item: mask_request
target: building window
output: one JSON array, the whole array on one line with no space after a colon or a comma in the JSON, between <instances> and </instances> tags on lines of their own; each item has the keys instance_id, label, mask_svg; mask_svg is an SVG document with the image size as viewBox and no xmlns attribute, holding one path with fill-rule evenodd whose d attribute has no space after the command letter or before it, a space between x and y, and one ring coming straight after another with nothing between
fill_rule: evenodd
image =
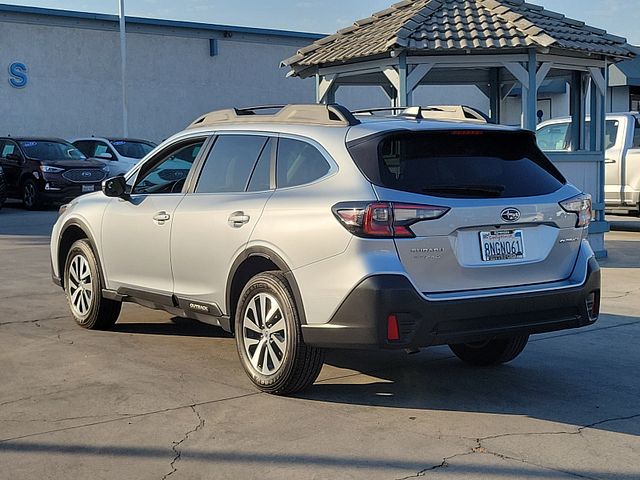
<instances>
[{"instance_id":1,"label":"building window","mask_svg":"<svg viewBox=\"0 0 640 480\"><path fill-rule=\"evenodd\" d=\"M640 87L631 87L630 104L631 102L631 111L640 111Z\"/></svg>"}]
</instances>

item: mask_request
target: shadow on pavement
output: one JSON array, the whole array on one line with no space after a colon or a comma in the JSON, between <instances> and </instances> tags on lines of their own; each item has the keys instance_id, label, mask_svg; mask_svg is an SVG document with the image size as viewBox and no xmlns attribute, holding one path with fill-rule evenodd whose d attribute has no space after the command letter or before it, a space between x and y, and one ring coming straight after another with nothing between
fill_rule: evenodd
<instances>
[{"instance_id":1,"label":"shadow on pavement","mask_svg":"<svg viewBox=\"0 0 640 480\"><path fill-rule=\"evenodd\" d=\"M402 353L386 352L334 351L327 354L326 363L342 369L355 370L369 375L368 383L360 383L363 377L351 379L347 376L316 383L313 387L298 397L308 400L356 405L429 410L484 413L523 416L571 425L592 426L598 429L640 436L640 384L635 374L640 355L631 345L613 350L614 342L601 340L604 332L613 328L596 324L589 336L566 333L550 347L544 347L551 338L534 337L522 356L509 364L497 367L479 368L468 366L453 356L447 347L428 349L417 355L406 356ZM640 322L639 318L607 315L617 325L633 325ZM573 433L578 433L576 426Z\"/></svg>"},{"instance_id":2,"label":"shadow on pavement","mask_svg":"<svg viewBox=\"0 0 640 480\"><path fill-rule=\"evenodd\" d=\"M227 338L232 339L233 335L229 334L219 327L205 324L193 320L177 317L173 317L171 323L118 323L113 327L112 331L118 333L157 335L182 336L197 337L220 338Z\"/></svg>"},{"instance_id":3,"label":"shadow on pavement","mask_svg":"<svg viewBox=\"0 0 640 480\"><path fill-rule=\"evenodd\" d=\"M638 255L640 248L640 235L638 235L638 241L620 240L612 240L608 239L606 242L606 247L609 252L609 256L605 259L599 260L600 265L605 268L626 268L631 269L636 268L640 268L640 255Z\"/></svg>"},{"instance_id":4,"label":"shadow on pavement","mask_svg":"<svg viewBox=\"0 0 640 480\"><path fill-rule=\"evenodd\" d=\"M306 467L310 470L325 467L369 471L373 469L395 471L402 469L419 472L441 468L444 464L430 466L415 460L410 461L401 459L381 458L377 456L339 456L312 454L280 453L260 451L219 451L188 449L181 455L184 460L216 464L219 469L232 465L243 466L247 465L275 467ZM117 445L91 446L83 444L58 444L46 442L9 441L0 443L0 452L23 454L39 453L49 455L95 456L102 457L106 456L120 458L152 458L165 459L175 456L175 451L169 448L161 448ZM610 470L576 469L576 475L533 465L519 464L515 466L505 465L488 465L484 463L466 462L455 466L455 473L461 475L491 475L503 478L555 479L576 476L583 478L609 478L613 475L617 480L637 480L637 475L614 472Z\"/></svg>"}]
</instances>

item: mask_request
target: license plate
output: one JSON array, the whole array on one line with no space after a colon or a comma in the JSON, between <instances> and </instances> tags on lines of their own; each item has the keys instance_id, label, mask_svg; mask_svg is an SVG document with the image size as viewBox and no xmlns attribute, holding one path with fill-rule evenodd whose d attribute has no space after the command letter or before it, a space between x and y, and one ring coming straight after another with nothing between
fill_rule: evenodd
<instances>
[{"instance_id":1,"label":"license plate","mask_svg":"<svg viewBox=\"0 0 640 480\"><path fill-rule=\"evenodd\" d=\"M523 230L505 230L501 231L480 232L481 253L483 261L487 262L516 260L525 258L525 253L523 235Z\"/></svg>"},{"instance_id":2,"label":"license plate","mask_svg":"<svg viewBox=\"0 0 640 480\"><path fill-rule=\"evenodd\" d=\"M82 193L94 192L95 187L93 186L95 185L82 185Z\"/></svg>"}]
</instances>

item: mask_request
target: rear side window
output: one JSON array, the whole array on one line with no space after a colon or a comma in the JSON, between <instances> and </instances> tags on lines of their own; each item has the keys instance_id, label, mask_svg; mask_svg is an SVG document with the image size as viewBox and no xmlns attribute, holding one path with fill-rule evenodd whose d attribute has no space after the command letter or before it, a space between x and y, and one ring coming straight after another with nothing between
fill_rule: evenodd
<instances>
[{"instance_id":1,"label":"rear side window","mask_svg":"<svg viewBox=\"0 0 640 480\"><path fill-rule=\"evenodd\" d=\"M570 148L570 123L561 123L557 124L552 124L541 128L537 133L537 141L540 148L544 151L568 151Z\"/></svg>"},{"instance_id":2,"label":"rear side window","mask_svg":"<svg viewBox=\"0 0 640 480\"><path fill-rule=\"evenodd\" d=\"M266 146L269 138L264 136L242 135L221 135L216 141L205 163L195 193L232 193L245 192L257 161Z\"/></svg>"},{"instance_id":3,"label":"rear side window","mask_svg":"<svg viewBox=\"0 0 640 480\"><path fill-rule=\"evenodd\" d=\"M636 149L640 149L640 121L636 121L635 124L634 128L634 132L632 148Z\"/></svg>"},{"instance_id":4,"label":"rear side window","mask_svg":"<svg viewBox=\"0 0 640 480\"><path fill-rule=\"evenodd\" d=\"M565 184L564 178L536 145L534 136L527 132L468 131L399 132L353 142L348 147L354 160L366 177L374 184L392 189L435 196L459 198L509 198L540 195L554 192Z\"/></svg>"},{"instance_id":5,"label":"rear side window","mask_svg":"<svg viewBox=\"0 0 640 480\"><path fill-rule=\"evenodd\" d=\"M277 158L277 184L278 188L292 187L307 184L317 180L329 173L330 169L330 165L322 154L317 148L306 142L290 139L283 138L279 140Z\"/></svg>"}]
</instances>

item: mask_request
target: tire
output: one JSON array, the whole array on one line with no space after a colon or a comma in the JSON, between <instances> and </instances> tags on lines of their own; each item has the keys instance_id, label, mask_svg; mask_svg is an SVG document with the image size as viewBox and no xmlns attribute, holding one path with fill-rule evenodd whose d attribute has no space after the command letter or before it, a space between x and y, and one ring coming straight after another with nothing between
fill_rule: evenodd
<instances>
[{"instance_id":1,"label":"tire","mask_svg":"<svg viewBox=\"0 0 640 480\"><path fill-rule=\"evenodd\" d=\"M43 205L40 194L38 190L38 187L35 181L31 179L27 179L22 185L21 189L22 199L24 205L27 210L37 210L41 209Z\"/></svg>"},{"instance_id":2,"label":"tire","mask_svg":"<svg viewBox=\"0 0 640 480\"><path fill-rule=\"evenodd\" d=\"M255 386L261 391L272 394L283 395L299 392L312 385L320 373L324 360L324 350L304 345L297 308L290 288L284 276L279 272L266 272L254 276L243 289L236 309L235 320L235 334L237 349L243 368ZM265 322L262 317L267 317Z\"/></svg>"},{"instance_id":3,"label":"tire","mask_svg":"<svg viewBox=\"0 0 640 480\"><path fill-rule=\"evenodd\" d=\"M102 282L98 263L92 248L88 240L83 239L75 242L71 247L66 259L64 271L64 287L68 303L72 314L77 324L86 329L99 330L107 330L113 327L117 320L121 310L121 302L105 299L102 295Z\"/></svg>"},{"instance_id":4,"label":"tire","mask_svg":"<svg viewBox=\"0 0 640 480\"><path fill-rule=\"evenodd\" d=\"M465 344L460 344L448 345L456 356L466 363L476 366L492 366L507 363L513 360L522 353L528 342L529 335L514 337L495 339L484 342Z\"/></svg>"}]
</instances>

